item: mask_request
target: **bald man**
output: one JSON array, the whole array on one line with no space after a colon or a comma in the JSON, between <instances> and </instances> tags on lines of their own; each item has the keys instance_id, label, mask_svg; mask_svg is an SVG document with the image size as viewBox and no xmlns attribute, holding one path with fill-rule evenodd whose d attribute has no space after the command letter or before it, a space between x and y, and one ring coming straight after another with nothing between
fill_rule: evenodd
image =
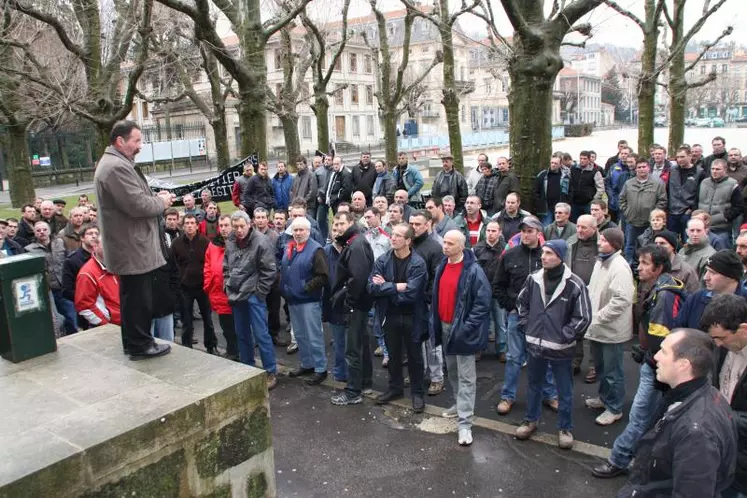
<instances>
[{"instance_id":1,"label":"bald man","mask_svg":"<svg viewBox=\"0 0 747 498\"><path fill-rule=\"evenodd\" d=\"M456 404L442 414L447 418L458 418L458 443L462 446L470 446L473 440L471 430L476 390L476 371L475 354L487 348L490 307L492 297L490 284L472 251L465 249L466 238L459 230L451 230L444 235L443 253L446 257L439 266L435 273L431 311L431 321L433 325L436 345L442 345L446 358L449 380L455 393Z\"/></svg>"}]
</instances>

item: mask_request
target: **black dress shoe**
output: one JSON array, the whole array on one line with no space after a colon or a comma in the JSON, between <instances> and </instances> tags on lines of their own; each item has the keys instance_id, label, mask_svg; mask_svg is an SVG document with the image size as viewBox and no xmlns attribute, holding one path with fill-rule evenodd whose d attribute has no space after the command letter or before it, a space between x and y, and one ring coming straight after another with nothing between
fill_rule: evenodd
<instances>
[{"instance_id":1,"label":"black dress shoe","mask_svg":"<svg viewBox=\"0 0 747 498\"><path fill-rule=\"evenodd\" d=\"M282 347L286 347L288 346L290 342L288 340L279 338L279 336L275 335L274 334L271 338L274 346Z\"/></svg>"},{"instance_id":2,"label":"black dress shoe","mask_svg":"<svg viewBox=\"0 0 747 498\"><path fill-rule=\"evenodd\" d=\"M220 356L220 354L217 348L218 347L208 347L207 349L207 353L212 355L216 355Z\"/></svg>"},{"instance_id":3,"label":"black dress shoe","mask_svg":"<svg viewBox=\"0 0 747 498\"><path fill-rule=\"evenodd\" d=\"M163 344L153 343L149 348L143 351L139 352L130 352L130 360L136 361L153 358L161 356L168 354L171 350L171 346L167 344Z\"/></svg>"},{"instance_id":4,"label":"black dress shoe","mask_svg":"<svg viewBox=\"0 0 747 498\"><path fill-rule=\"evenodd\" d=\"M413 412L419 414L424 412L425 407L424 398L421 396L413 396L412 400Z\"/></svg>"},{"instance_id":5,"label":"black dress shoe","mask_svg":"<svg viewBox=\"0 0 747 498\"><path fill-rule=\"evenodd\" d=\"M403 393L397 393L388 391L376 397L375 401L377 405L385 404L395 400L400 399L404 397Z\"/></svg>"},{"instance_id":6,"label":"black dress shoe","mask_svg":"<svg viewBox=\"0 0 747 498\"><path fill-rule=\"evenodd\" d=\"M312 368L304 368L300 367L290 371L288 374L289 377L294 378L314 373L314 369Z\"/></svg>"},{"instance_id":7,"label":"black dress shoe","mask_svg":"<svg viewBox=\"0 0 747 498\"><path fill-rule=\"evenodd\" d=\"M327 377L327 372L319 373L315 372L311 378L305 380L305 384L312 386L321 384Z\"/></svg>"},{"instance_id":8,"label":"black dress shoe","mask_svg":"<svg viewBox=\"0 0 747 498\"><path fill-rule=\"evenodd\" d=\"M608 462L604 462L603 464L592 469L592 476L599 478L612 478L620 476L628 473L628 469L615 466Z\"/></svg>"}]
</instances>

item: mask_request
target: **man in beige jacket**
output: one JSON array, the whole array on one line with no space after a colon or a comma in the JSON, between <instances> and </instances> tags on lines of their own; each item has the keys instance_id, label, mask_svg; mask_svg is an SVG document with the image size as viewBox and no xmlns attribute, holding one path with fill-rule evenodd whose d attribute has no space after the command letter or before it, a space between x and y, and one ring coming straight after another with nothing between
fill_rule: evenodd
<instances>
[{"instance_id":1,"label":"man in beige jacket","mask_svg":"<svg viewBox=\"0 0 747 498\"><path fill-rule=\"evenodd\" d=\"M150 333L153 307L153 272L166 264L161 245L159 218L165 209L171 206L174 196L165 190L156 195L151 191L143 174L135 164L134 159L141 149L142 137L139 127L132 121L121 121L114 124L110 137L110 145L106 149L95 170L94 183L99 204L99 224L104 250L105 265L110 272L120 276L121 333L124 351L133 361L164 355L170 351L170 346L156 343Z\"/></svg>"},{"instance_id":2,"label":"man in beige jacket","mask_svg":"<svg viewBox=\"0 0 747 498\"><path fill-rule=\"evenodd\" d=\"M632 311L634 292L633 276L630 268L621 251L624 246L623 232L616 228L608 228L600 233L598 241L599 255L590 280L589 289L592 305L592 323L587 332L586 337L589 341L599 383L599 397L586 399L585 403L588 408L606 410L595 419L597 424L607 426L622 418L625 390L623 366L624 343L632 337L633 329Z\"/></svg>"}]
</instances>

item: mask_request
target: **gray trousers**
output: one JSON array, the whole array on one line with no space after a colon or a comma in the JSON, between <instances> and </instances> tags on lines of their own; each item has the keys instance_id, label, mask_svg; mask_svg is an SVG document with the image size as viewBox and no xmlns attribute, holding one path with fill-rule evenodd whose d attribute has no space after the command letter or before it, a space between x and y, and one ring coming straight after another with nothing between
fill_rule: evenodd
<instances>
[{"instance_id":1,"label":"gray trousers","mask_svg":"<svg viewBox=\"0 0 747 498\"><path fill-rule=\"evenodd\" d=\"M430 382L443 382L443 361L442 346L434 346L432 340L427 340L423 342L423 355L425 366L429 373Z\"/></svg>"},{"instance_id":2,"label":"gray trousers","mask_svg":"<svg viewBox=\"0 0 747 498\"><path fill-rule=\"evenodd\" d=\"M476 367L475 354L471 355L446 355L446 361L449 381L455 394L459 429L471 429L475 403L476 393ZM441 322L442 328L442 344L447 344L451 333L451 324Z\"/></svg>"}]
</instances>

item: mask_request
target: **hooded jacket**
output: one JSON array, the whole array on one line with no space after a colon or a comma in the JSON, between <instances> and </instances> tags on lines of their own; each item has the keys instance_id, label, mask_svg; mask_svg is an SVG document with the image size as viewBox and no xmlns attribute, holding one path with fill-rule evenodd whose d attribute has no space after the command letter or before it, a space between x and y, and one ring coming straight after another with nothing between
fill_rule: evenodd
<instances>
[{"instance_id":1,"label":"hooded jacket","mask_svg":"<svg viewBox=\"0 0 747 498\"><path fill-rule=\"evenodd\" d=\"M277 277L277 269L274 251L267 236L252 228L245 240L240 244L234 232L226 241L222 268L224 288L229 304L236 304L246 301L251 296L257 297L260 301L264 301Z\"/></svg>"},{"instance_id":2,"label":"hooded jacket","mask_svg":"<svg viewBox=\"0 0 747 498\"><path fill-rule=\"evenodd\" d=\"M443 345L443 352L448 355L472 355L487 348L490 309L492 297L491 286L472 252L465 249L463 253L463 269L460 276L457 289L458 296L455 309L448 343ZM442 345L443 333L441 321L438 312L438 290L440 280L448 260L444 259L436 270L430 314L430 329L436 345Z\"/></svg>"},{"instance_id":3,"label":"hooded jacket","mask_svg":"<svg viewBox=\"0 0 747 498\"><path fill-rule=\"evenodd\" d=\"M535 272L528 276L516 301L518 317L518 325L525 335L527 352L534 357L552 359L569 359L573 358L577 341L582 340L592 320L591 305L588 291L584 282L562 263L564 271L560 282L550 298L546 296L544 275L545 269Z\"/></svg>"},{"instance_id":4,"label":"hooded jacket","mask_svg":"<svg viewBox=\"0 0 747 498\"><path fill-rule=\"evenodd\" d=\"M502 233L506 240L510 240L513 236L519 232L519 227L525 216L529 216L530 212L520 209L514 217L510 216L505 209L495 214L492 219L500 224Z\"/></svg>"},{"instance_id":5,"label":"hooded jacket","mask_svg":"<svg viewBox=\"0 0 747 498\"><path fill-rule=\"evenodd\" d=\"M368 312L373 304L373 299L367 290L367 284L374 262L373 252L370 245L361 232L361 228L357 224L353 224L340 236L336 240L343 248L338 260L335 281L332 288L332 305L337 311L346 313L354 309L361 311Z\"/></svg>"},{"instance_id":6,"label":"hooded jacket","mask_svg":"<svg viewBox=\"0 0 747 498\"><path fill-rule=\"evenodd\" d=\"M291 190L293 182L292 174L287 173L281 177L279 173L276 173L273 177L272 184L275 200L275 209L287 210L291 200Z\"/></svg>"},{"instance_id":7,"label":"hooded jacket","mask_svg":"<svg viewBox=\"0 0 747 498\"><path fill-rule=\"evenodd\" d=\"M605 190L608 198L608 206L610 211L617 212L619 211L619 196L625 183L630 179L631 173L627 165L616 161L609 169L604 179Z\"/></svg>"},{"instance_id":8,"label":"hooded jacket","mask_svg":"<svg viewBox=\"0 0 747 498\"><path fill-rule=\"evenodd\" d=\"M74 303L76 311L93 326L98 326L110 323L117 325L121 325L119 277L109 272L103 263L92 257L81 269L77 277Z\"/></svg>"},{"instance_id":9,"label":"hooded jacket","mask_svg":"<svg viewBox=\"0 0 747 498\"><path fill-rule=\"evenodd\" d=\"M593 270L590 283L588 288L592 307L592 320L586 335L587 339L602 343L610 343L617 344L626 342L633 337L633 318L632 309L635 292L633 277L630 267L620 251L617 251L608 258L597 260Z\"/></svg>"},{"instance_id":10,"label":"hooded jacket","mask_svg":"<svg viewBox=\"0 0 747 498\"><path fill-rule=\"evenodd\" d=\"M542 267L541 262L541 245L531 249L522 243L505 251L500 261L497 272L492 284L492 292L503 309L509 312L516 309L516 301L528 276Z\"/></svg>"},{"instance_id":11,"label":"hooded jacket","mask_svg":"<svg viewBox=\"0 0 747 498\"><path fill-rule=\"evenodd\" d=\"M643 304L643 314L641 320L641 329L645 332L641 340L641 344L646 351L646 361L653 369L657 367L653 358L660 348L662 342L675 327L675 323L687 296L684 288L684 284L667 273L663 273L658 279L653 288L646 297Z\"/></svg>"},{"instance_id":12,"label":"hooded jacket","mask_svg":"<svg viewBox=\"0 0 747 498\"><path fill-rule=\"evenodd\" d=\"M223 270L222 271L225 251L225 241L221 235L217 235L211 242L206 250L203 274L204 277L203 288L209 299L213 311L220 315L228 315L233 313L224 289Z\"/></svg>"},{"instance_id":13,"label":"hooded jacket","mask_svg":"<svg viewBox=\"0 0 747 498\"><path fill-rule=\"evenodd\" d=\"M375 261L374 266L368 281L367 292L375 298L374 317L374 330L378 333L383 333L382 329L389 306L408 305L413 307L413 328L410 336L412 342L419 343L428 338L429 330L423 319L427 311L425 300L425 295L428 282L428 275L425 261L416 253L412 251L406 272L407 284L406 292L400 292L396 289L394 260L395 256L393 250L389 250ZM382 284L374 284L371 279L375 275L381 275L386 281Z\"/></svg>"}]
</instances>

